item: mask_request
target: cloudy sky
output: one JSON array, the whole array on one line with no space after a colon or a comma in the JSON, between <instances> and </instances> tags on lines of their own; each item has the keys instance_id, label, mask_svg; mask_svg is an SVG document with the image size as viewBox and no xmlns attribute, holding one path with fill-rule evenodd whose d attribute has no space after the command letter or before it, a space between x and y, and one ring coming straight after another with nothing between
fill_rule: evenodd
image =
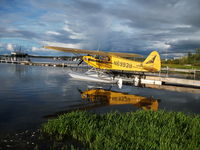
<instances>
[{"instance_id":1,"label":"cloudy sky","mask_svg":"<svg viewBox=\"0 0 200 150\"><path fill-rule=\"evenodd\" d=\"M173 56L181 56L189 52L194 52L196 48L200 48L200 0L121 0L0 0L0 54L4 54L17 49L21 46L22 50L30 54L41 55L61 55L61 52L43 49L42 46L47 45L61 46L75 48L93 49L94 50L100 49L106 51L114 51L136 53L146 55L152 50L156 50L160 52L162 58Z\"/></svg>"}]
</instances>

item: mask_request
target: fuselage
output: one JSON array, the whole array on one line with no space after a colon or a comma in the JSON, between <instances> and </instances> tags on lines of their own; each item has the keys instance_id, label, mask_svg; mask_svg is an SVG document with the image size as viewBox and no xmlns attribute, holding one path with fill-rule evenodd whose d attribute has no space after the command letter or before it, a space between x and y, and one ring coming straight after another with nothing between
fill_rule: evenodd
<instances>
[{"instance_id":1,"label":"fuselage","mask_svg":"<svg viewBox=\"0 0 200 150\"><path fill-rule=\"evenodd\" d=\"M148 71L142 67L142 62L139 62L118 57L116 56L111 56L106 58L108 59L100 59L90 56L84 56L83 59L87 64L95 68L109 70L107 69L112 70L116 70L133 71L145 71L143 72Z\"/></svg>"},{"instance_id":2,"label":"fuselage","mask_svg":"<svg viewBox=\"0 0 200 150\"><path fill-rule=\"evenodd\" d=\"M156 72L160 70L154 69L154 63L148 66L145 66L143 62L140 62L123 58L115 56L110 56L103 59L96 58L92 56L83 56L83 60L89 65L95 68L107 70L131 71L140 72Z\"/></svg>"}]
</instances>

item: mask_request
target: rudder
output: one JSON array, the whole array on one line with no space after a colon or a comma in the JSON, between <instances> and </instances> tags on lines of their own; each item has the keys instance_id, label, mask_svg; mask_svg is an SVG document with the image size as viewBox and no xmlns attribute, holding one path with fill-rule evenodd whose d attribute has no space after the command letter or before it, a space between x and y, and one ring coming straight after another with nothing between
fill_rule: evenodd
<instances>
[{"instance_id":1,"label":"rudder","mask_svg":"<svg viewBox=\"0 0 200 150\"><path fill-rule=\"evenodd\" d=\"M161 62L159 53L156 51L151 52L150 54L145 60L142 65L143 65L144 68L152 72L157 72L161 70Z\"/></svg>"}]
</instances>

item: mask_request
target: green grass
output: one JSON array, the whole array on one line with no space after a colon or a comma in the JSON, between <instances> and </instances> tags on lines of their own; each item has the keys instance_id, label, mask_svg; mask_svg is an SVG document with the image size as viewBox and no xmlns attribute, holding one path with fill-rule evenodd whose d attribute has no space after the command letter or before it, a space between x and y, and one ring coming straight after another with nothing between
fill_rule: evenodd
<instances>
[{"instance_id":1,"label":"green grass","mask_svg":"<svg viewBox=\"0 0 200 150\"><path fill-rule=\"evenodd\" d=\"M167 67L172 68L185 69L193 69L200 70L200 66L190 66L178 64L162 64L162 67L166 67L169 66Z\"/></svg>"},{"instance_id":2,"label":"green grass","mask_svg":"<svg viewBox=\"0 0 200 150\"><path fill-rule=\"evenodd\" d=\"M186 115L183 113L170 112L160 111L156 112L150 111L135 111L137 112L123 113L117 113L115 112L102 115L93 114L85 112L73 112L60 116L56 119L50 120L42 126L42 131L53 137L54 139L61 140L66 136L71 136L72 138L77 140L90 149L130 149L159 149L163 150L174 149L178 150L189 149L200 149L200 115Z\"/></svg>"}]
</instances>

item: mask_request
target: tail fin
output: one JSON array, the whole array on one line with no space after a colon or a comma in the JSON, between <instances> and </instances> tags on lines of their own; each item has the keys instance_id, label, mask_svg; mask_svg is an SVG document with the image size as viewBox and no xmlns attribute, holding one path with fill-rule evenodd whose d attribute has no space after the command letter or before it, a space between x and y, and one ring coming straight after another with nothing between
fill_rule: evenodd
<instances>
[{"instance_id":1,"label":"tail fin","mask_svg":"<svg viewBox=\"0 0 200 150\"><path fill-rule=\"evenodd\" d=\"M157 51L153 51L153 53L152 51L148 57L147 57L143 63L143 67L148 70L154 72L160 71L161 67L161 62L159 53Z\"/></svg>"}]
</instances>

